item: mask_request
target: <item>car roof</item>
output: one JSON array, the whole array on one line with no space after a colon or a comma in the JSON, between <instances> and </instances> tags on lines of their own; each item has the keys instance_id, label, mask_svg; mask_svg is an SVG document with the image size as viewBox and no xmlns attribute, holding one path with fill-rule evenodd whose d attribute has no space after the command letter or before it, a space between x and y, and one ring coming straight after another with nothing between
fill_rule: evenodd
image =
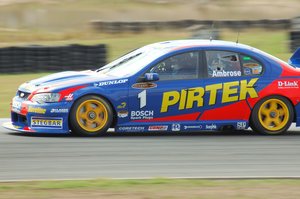
<instances>
[{"instance_id":1,"label":"car roof","mask_svg":"<svg viewBox=\"0 0 300 199\"><path fill-rule=\"evenodd\" d=\"M234 42L219 40L205 40L193 39L189 39L187 40L177 40L160 42L149 45L150 46L154 48L156 48L168 50L172 51L175 50L190 48L195 47L225 47L243 49L248 50L252 50L256 49L250 46Z\"/></svg>"}]
</instances>

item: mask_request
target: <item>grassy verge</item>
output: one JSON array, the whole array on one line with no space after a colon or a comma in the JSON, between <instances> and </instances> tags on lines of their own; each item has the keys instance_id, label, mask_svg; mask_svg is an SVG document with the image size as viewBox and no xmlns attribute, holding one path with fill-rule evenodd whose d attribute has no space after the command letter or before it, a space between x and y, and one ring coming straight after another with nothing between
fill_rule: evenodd
<instances>
[{"instance_id":1,"label":"grassy verge","mask_svg":"<svg viewBox=\"0 0 300 199\"><path fill-rule=\"evenodd\" d=\"M41 73L37 74L28 74L8 75L0 75L0 118L10 117L10 104L11 100L15 94L19 85L29 80L37 78L46 75L46 73Z\"/></svg>"},{"instance_id":2,"label":"grassy verge","mask_svg":"<svg viewBox=\"0 0 300 199\"><path fill-rule=\"evenodd\" d=\"M128 198L132 199L139 198L197 198L218 199L220 198L227 199L245 199L250 198L263 199L267 198L278 199L300 198L300 180L221 180L175 179L160 179L138 180L108 180L100 179L98 180L59 181L22 182L4 183L0 183L0 199L8 198L29 199L35 198L46 199L54 198L58 199L62 198L67 199L96 198Z\"/></svg>"},{"instance_id":3,"label":"grassy verge","mask_svg":"<svg viewBox=\"0 0 300 199\"><path fill-rule=\"evenodd\" d=\"M279 31L277 30L271 31L255 29L249 29L246 31L241 31L239 34L239 42L245 44L249 45L264 51L281 59L285 61L287 61L291 54L289 52L289 43L288 32L284 31ZM238 32L228 31L224 30L226 31L222 31L222 39L232 41L236 41Z\"/></svg>"}]
</instances>

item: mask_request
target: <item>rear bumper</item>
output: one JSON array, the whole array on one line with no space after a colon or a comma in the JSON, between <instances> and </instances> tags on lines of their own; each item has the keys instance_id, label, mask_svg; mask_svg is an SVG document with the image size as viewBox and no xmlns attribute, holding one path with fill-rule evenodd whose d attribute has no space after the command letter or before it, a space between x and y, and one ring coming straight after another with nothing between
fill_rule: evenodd
<instances>
[{"instance_id":1,"label":"rear bumper","mask_svg":"<svg viewBox=\"0 0 300 199\"><path fill-rule=\"evenodd\" d=\"M295 113L296 119L295 117L296 126L299 127L300 125L300 103L298 103L295 107L296 115Z\"/></svg>"}]
</instances>

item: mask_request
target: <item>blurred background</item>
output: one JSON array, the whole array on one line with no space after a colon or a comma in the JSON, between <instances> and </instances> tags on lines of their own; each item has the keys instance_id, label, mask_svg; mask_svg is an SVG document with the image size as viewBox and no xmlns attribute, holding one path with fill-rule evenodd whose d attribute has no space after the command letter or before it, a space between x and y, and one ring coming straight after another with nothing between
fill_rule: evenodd
<instances>
[{"instance_id":1,"label":"blurred background","mask_svg":"<svg viewBox=\"0 0 300 199\"><path fill-rule=\"evenodd\" d=\"M286 61L296 47L300 45L300 18L300 0L162 0L0 0L0 118L9 117L9 103L19 85L23 82L57 71L95 69L131 50L150 43L167 40L192 38L207 39L212 36L216 39L235 41L239 32L239 42L250 45L265 51Z\"/></svg>"}]
</instances>

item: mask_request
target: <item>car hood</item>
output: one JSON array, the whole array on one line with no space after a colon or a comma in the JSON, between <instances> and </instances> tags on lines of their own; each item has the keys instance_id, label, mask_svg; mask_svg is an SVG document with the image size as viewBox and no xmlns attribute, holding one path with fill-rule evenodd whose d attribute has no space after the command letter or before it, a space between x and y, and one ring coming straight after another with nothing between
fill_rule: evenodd
<instances>
[{"instance_id":1,"label":"car hood","mask_svg":"<svg viewBox=\"0 0 300 199\"><path fill-rule=\"evenodd\" d=\"M22 84L19 88L20 91L31 93L32 92L48 92L52 91L63 90L64 88L68 88L77 86L86 85L86 86L91 85L97 86L100 85L112 85L113 83L110 84L105 82L112 82L120 80L128 80L125 78L116 77L112 76L108 76L104 74L100 74L94 71L89 70L87 71L79 71L81 72L72 71L56 73L51 75L46 76L26 82Z\"/></svg>"}]
</instances>

